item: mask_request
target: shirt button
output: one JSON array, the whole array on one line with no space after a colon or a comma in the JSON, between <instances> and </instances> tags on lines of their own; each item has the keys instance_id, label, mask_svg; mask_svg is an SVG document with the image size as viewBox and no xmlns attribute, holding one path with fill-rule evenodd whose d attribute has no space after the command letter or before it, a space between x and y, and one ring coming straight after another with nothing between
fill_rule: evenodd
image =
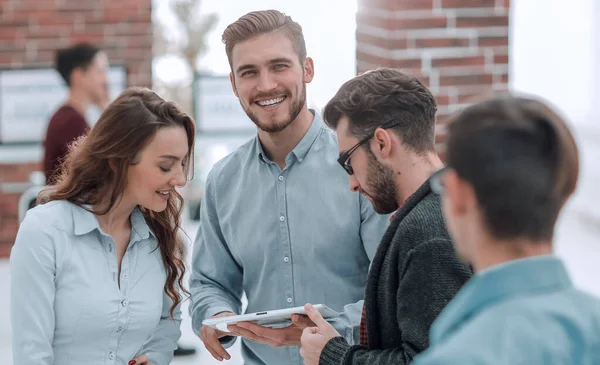
<instances>
[{"instance_id":1,"label":"shirt button","mask_svg":"<svg viewBox=\"0 0 600 365\"><path fill-rule=\"evenodd\" d=\"M291 297L289 297L288 299L287 297L287 302L289 303L293 303L291 302L293 301Z\"/></svg>"},{"instance_id":2,"label":"shirt button","mask_svg":"<svg viewBox=\"0 0 600 365\"><path fill-rule=\"evenodd\" d=\"M128 274L124 273L126 274L123 274L123 278L126 279L128 278Z\"/></svg>"},{"instance_id":3,"label":"shirt button","mask_svg":"<svg viewBox=\"0 0 600 365\"><path fill-rule=\"evenodd\" d=\"M108 357L109 357L110 360L113 360L115 356L113 352L110 352Z\"/></svg>"},{"instance_id":4,"label":"shirt button","mask_svg":"<svg viewBox=\"0 0 600 365\"><path fill-rule=\"evenodd\" d=\"M279 178L278 176L279 181L283 181L284 179L284 177L280 175Z\"/></svg>"},{"instance_id":5,"label":"shirt button","mask_svg":"<svg viewBox=\"0 0 600 365\"><path fill-rule=\"evenodd\" d=\"M122 302L122 306L125 307L127 307L129 302L127 300L123 300Z\"/></svg>"},{"instance_id":6,"label":"shirt button","mask_svg":"<svg viewBox=\"0 0 600 365\"><path fill-rule=\"evenodd\" d=\"M121 332L123 329L122 325L121 327L120 325L117 330L117 332Z\"/></svg>"},{"instance_id":7,"label":"shirt button","mask_svg":"<svg viewBox=\"0 0 600 365\"><path fill-rule=\"evenodd\" d=\"M287 257L284 257L283 261L284 259L284 262L288 263L287 262L289 261L289 257L285 256Z\"/></svg>"},{"instance_id":8,"label":"shirt button","mask_svg":"<svg viewBox=\"0 0 600 365\"><path fill-rule=\"evenodd\" d=\"M285 218L284 216L280 216L279 220L282 222L286 219Z\"/></svg>"}]
</instances>

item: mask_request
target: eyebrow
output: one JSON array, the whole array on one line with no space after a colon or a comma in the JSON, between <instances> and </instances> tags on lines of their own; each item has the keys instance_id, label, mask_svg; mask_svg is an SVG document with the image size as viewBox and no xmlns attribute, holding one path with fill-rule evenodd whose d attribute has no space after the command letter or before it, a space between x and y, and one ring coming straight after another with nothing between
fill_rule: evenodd
<instances>
[{"instance_id":1,"label":"eyebrow","mask_svg":"<svg viewBox=\"0 0 600 365\"><path fill-rule=\"evenodd\" d=\"M292 60L289 59L284 57L280 57L280 58L273 59L269 61L270 64L283 63L293 63Z\"/></svg>"},{"instance_id":2,"label":"eyebrow","mask_svg":"<svg viewBox=\"0 0 600 365\"><path fill-rule=\"evenodd\" d=\"M178 157L173 155L161 155L163 156L159 156L159 158L169 159L177 161L182 160Z\"/></svg>"},{"instance_id":3,"label":"eyebrow","mask_svg":"<svg viewBox=\"0 0 600 365\"><path fill-rule=\"evenodd\" d=\"M250 64L245 64L247 65L242 65L237 68L236 70L236 74L238 74L246 70L255 68L255 66Z\"/></svg>"},{"instance_id":4,"label":"eyebrow","mask_svg":"<svg viewBox=\"0 0 600 365\"><path fill-rule=\"evenodd\" d=\"M274 64L283 63L290 64L294 62L288 58L282 57L278 58L276 58L268 61L268 64ZM238 74L246 70L252 69L256 68L256 66L252 64L246 64L239 66L236 70L236 74Z\"/></svg>"}]
</instances>

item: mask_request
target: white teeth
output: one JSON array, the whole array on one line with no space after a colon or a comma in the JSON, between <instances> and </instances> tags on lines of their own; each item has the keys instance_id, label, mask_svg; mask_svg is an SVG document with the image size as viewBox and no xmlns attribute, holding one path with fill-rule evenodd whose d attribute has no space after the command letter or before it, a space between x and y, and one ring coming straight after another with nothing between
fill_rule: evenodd
<instances>
[{"instance_id":1,"label":"white teeth","mask_svg":"<svg viewBox=\"0 0 600 365\"><path fill-rule=\"evenodd\" d=\"M267 100L259 101L257 103L262 106L267 106L281 103L285 98L286 97L281 97L279 98Z\"/></svg>"},{"instance_id":2,"label":"white teeth","mask_svg":"<svg viewBox=\"0 0 600 365\"><path fill-rule=\"evenodd\" d=\"M167 191L157 191L159 194L163 195L167 195L170 193Z\"/></svg>"}]
</instances>

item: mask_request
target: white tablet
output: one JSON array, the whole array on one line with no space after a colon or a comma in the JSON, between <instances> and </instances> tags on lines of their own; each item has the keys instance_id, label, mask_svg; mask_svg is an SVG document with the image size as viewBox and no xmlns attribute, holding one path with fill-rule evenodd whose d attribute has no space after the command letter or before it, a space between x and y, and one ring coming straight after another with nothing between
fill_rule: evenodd
<instances>
[{"instance_id":1,"label":"white tablet","mask_svg":"<svg viewBox=\"0 0 600 365\"><path fill-rule=\"evenodd\" d=\"M228 333L227 325L245 321L249 321L262 326L276 328L284 327L291 324L291 316L294 314L298 314L307 315L304 306L299 307L275 310L252 313L234 316L207 319L202 322L203 324L220 330ZM323 318L329 321L339 317L339 313L322 304L317 304L313 307L323 316Z\"/></svg>"}]
</instances>

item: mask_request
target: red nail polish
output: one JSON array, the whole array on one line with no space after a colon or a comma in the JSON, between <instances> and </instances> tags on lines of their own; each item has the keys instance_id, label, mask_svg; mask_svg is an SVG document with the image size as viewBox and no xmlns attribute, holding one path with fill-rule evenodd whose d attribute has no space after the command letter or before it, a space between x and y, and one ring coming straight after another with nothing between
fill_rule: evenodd
<instances>
[{"instance_id":1,"label":"red nail polish","mask_svg":"<svg viewBox=\"0 0 600 365\"><path fill-rule=\"evenodd\" d=\"M128 365L132 365L136 364L136 361L134 360L130 360L132 361L129 361Z\"/></svg>"}]
</instances>

